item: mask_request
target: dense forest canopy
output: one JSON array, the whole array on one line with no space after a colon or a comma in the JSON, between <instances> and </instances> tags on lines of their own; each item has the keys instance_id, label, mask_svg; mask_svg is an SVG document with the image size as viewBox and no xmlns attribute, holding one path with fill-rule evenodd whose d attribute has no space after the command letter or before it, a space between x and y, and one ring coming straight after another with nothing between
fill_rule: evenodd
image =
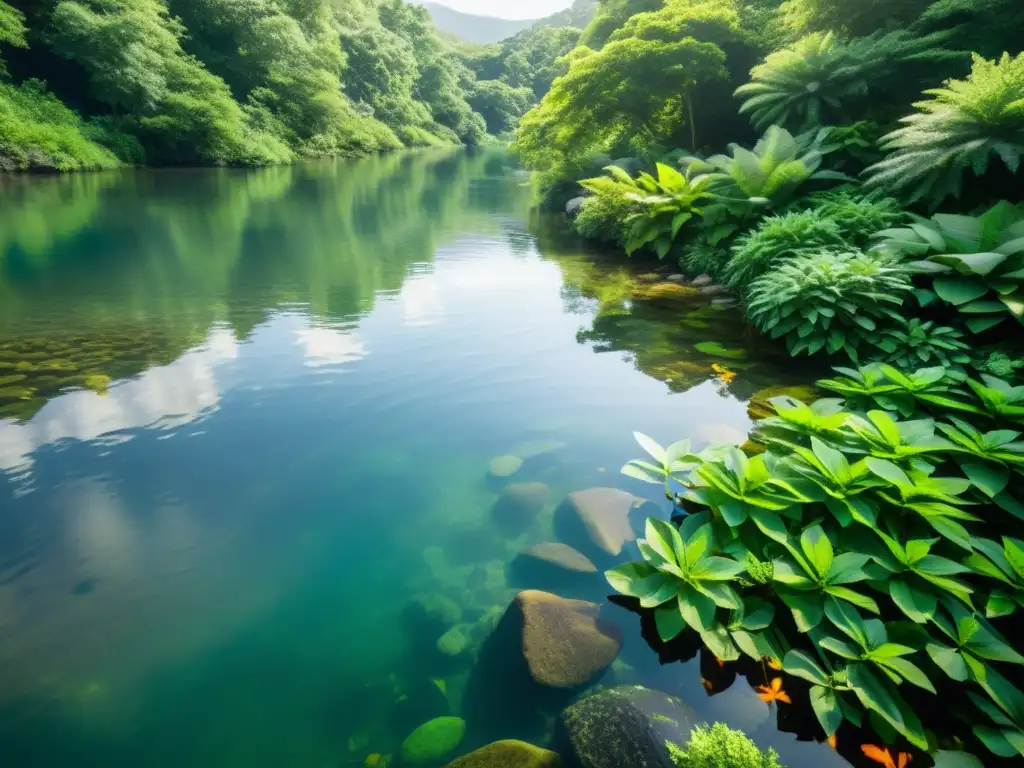
<instances>
[{"instance_id":1,"label":"dense forest canopy","mask_svg":"<svg viewBox=\"0 0 1024 768\"><path fill-rule=\"evenodd\" d=\"M573 47L580 31L539 25L491 51L441 38L424 9L395 0L0 0L0 169L54 168L64 170L141 164L264 165L317 156L364 153L406 147L480 143L514 128L520 116L544 93L558 72L555 59Z\"/></svg>"}]
</instances>

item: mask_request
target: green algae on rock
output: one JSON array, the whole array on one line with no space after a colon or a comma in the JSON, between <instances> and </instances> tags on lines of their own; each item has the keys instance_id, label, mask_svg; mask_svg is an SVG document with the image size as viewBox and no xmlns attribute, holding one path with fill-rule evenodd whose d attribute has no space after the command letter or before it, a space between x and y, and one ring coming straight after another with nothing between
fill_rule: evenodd
<instances>
[{"instance_id":1,"label":"green algae on rock","mask_svg":"<svg viewBox=\"0 0 1024 768\"><path fill-rule=\"evenodd\" d=\"M559 768L561 764L558 754L522 741L510 739L495 742L463 756L448 764L445 768Z\"/></svg>"},{"instance_id":2,"label":"green algae on rock","mask_svg":"<svg viewBox=\"0 0 1024 768\"><path fill-rule=\"evenodd\" d=\"M405 739L401 747L403 761L414 764L424 764L438 761L444 758L458 746L465 734L466 724L462 718L449 716L434 719L420 726Z\"/></svg>"}]
</instances>

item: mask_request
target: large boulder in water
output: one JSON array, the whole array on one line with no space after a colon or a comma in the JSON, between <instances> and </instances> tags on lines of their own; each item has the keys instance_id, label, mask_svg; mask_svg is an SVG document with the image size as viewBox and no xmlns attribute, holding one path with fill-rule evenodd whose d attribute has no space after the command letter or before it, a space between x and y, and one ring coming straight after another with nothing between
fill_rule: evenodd
<instances>
[{"instance_id":1,"label":"large boulder in water","mask_svg":"<svg viewBox=\"0 0 1024 768\"><path fill-rule=\"evenodd\" d=\"M600 606L590 602L566 599L544 592L530 590L519 593L506 610L497 626L484 643L470 677L465 711L469 712L470 727L480 739L511 737L533 740L543 738L545 718L560 712L579 688L598 679L616 657L621 646L619 630L600 616Z\"/></svg>"},{"instance_id":2,"label":"large boulder in water","mask_svg":"<svg viewBox=\"0 0 1024 768\"><path fill-rule=\"evenodd\" d=\"M546 484L538 482L525 482L523 483L513 483L506 486L492 507L490 516L501 531L510 536L518 536L530 527L548 502L549 489Z\"/></svg>"},{"instance_id":3,"label":"large boulder in water","mask_svg":"<svg viewBox=\"0 0 1024 768\"><path fill-rule=\"evenodd\" d=\"M633 495L619 489L600 487L570 493L555 512L555 531L559 539L599 563L618 556L626 543L635 540L636 536L630 520L630 513L638 500Z\"/></svg>"},{"instance_id":4,"label":"large boulder in water","mask_svg":"<svg viewBox=\"0 0 1024 768\"><path fill-rule=\"evenodd\" d=\"M671 741L681 746L687 742L691 730L702 722L694 710L677 698L639 686L619 686L590 696L565 709L560 719L558 739L562 754L571 758L570 763L583 768L676 768L666 748L666 742Z\"/></svg>"},{"instance_id":5,"label":"large boulder in water","mask_svg":"<svg viewBox=\"0 0 1024 768\"><path fill-rule=\"evenodd\" d=\"M584 685L599 676L613 661L622 647L617 626L600 621L598 605L584 601L567 599L548 593L535 590L526 590L518 594L511 609L520 625L521 651L533 680L542 685L555 688L571 688Z\"/></svg>"},{"instance_id":6,"label":"large boulder in water","mask_svg":"<svg viewBox=\"0 0 1024 768\"><path fill-rule=\"evenodd\" d=\"M558 754L518 740L507 739L495 742L466 755L449 764L445 768L559 768L561 764Z\"/></svg>"}]
</instances>

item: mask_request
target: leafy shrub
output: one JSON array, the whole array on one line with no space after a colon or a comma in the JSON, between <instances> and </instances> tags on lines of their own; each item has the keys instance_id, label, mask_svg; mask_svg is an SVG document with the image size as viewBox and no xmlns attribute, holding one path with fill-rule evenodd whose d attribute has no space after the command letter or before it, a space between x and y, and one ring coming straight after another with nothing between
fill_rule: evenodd
<instances>
[{"instance_id":1,"label":"leafy shrub","mask_svg":"<svg viewBox=\"0 0 1024 768\"><path fill-rule=\"evenodd\" d=\"M920 291L919 296L926 305L937 297L967 316L966 325L976 333L992 328L1012 316L1024 324L1024 205L1013 205L1003 200L979 217L937 214L930 219L916 218L911 227L882 230L879 234L878 250L904 255L909 254L926 257L907 266L933 278L932 292Z\"/></svg>"},{"instance_id":2,"label":"leafy shrub","mask_svg":"<svg viewBox=\"0 0 1024 768\"><path fill-rule=\"evenodd\" d=\"M995 377L1003 379L1012 379L1020 369L1024 368L1024 359L1018 358L1012 358L1004 352L995 351L991 353L977 366L980 371L990 374Z\"/></svg>"},{"instance_id":3,"label":"leafy shrub","mask_svg":"<svg viewBox=\"0 0 1024 768\"><path fill-rule=\"evenodd\" d=\"M790 259L767 272L749 286L747 308L749 318L763 332L774 338L785 338L790 354L814 354L822 350L832 354L842 351L856 362L863 352L877 348L880 337L880 327L901 321L897 309L911 291L911 283L904 270L876 254L865 254L857 251L826 250Z\"/></svg>"},{"instance_id":4,"label":"leafy shrub","mask_svg":"<svg viewBox=\"0 0 1024 768\"><path fill-rule=\"evenodd\" d=\"M694 728L684 750L671 742L667 745L672 759L678 768L782 768L777 754L772 748L763 753L742 731L734 730L722 723L716 723L709 728L702 727Z\"/></svg>"},{"instance_id":5,"label":"leafy shrub","mask_svg":"<svg viewBox=\"0 0 1024 768\"><path fill-rule=\"evenodd\" d=\"M729 145L731 155L715 155L705 160L694 156L683 157L680 162L688 177L708 176L711 189L718 199L704 209L705 236L711 245L716 245L740 229L744 220L750 221L766 209L778 209L790 202L799 188L812 181L854 181L842 173L819 170L823 155L812 145L777 126L771 126L751 151L736 144Z\"/></svg>"},{"instance_id":6,"label":"leafy shrub","mask_svg":"<svg viewBox=\"0 0 1024 768\"><path fill-rule=\"evenodd\" d=\"M696 239L683 247L679 262L683 269L693 275L707 274L716 277L720 276L731 255L727 249L712 245L700 239Z\"/></svg>"},{"instance_id":7,"label":"leafy shrub","mask_svg":"<svg viewBox=\"0 0 1024 768\"><path fill-rule=\"evenodd\" d=\"M855 4L845 0L786 0L781 7L787 25L798 31L817 31L838 30L850 35L868 35L893 23L904 24L915 20L932 0L859 0Z\"/></svg>"},{"instance_id":8,"label":"leafy shrub","mask_svg":"<svg viewBox=\"0 0 1024 768\"><path fill-rule=\"evenodd\" d=\"M0 81L0 170L24 170L36 168L56 170L81 170L113 168L121 164L115 154L92 139L87 126L76 113L66 107L54 95L48 93L43 82L30 80L17 87Z\"/></svg>"},{"instance_id":9,"label":"leafy shrub","mask_svg":"<svg viewBox=\"0 0 1024 768\"><path fill-rule=\"evenodd\" d=\"M839 189L815 193L807 197L805 205L819 216L835 223L844 241L856 247L863 247L881 230L892 227L908 218L897 200L875 192L867 194L855 188L846 187Z\"/></svg>"},{"instance_id":10,"label":"leafy shrub","mask_svg":"<svg viewBox=\"0 0 1024 768\"><path fill-rule=\"evenodd\" d=\"M750 113L755 126L763 128L773 124L802 130L823 125L847 123L861 113L873 88L891 90L894 77L909 78L908 63L940 60L951 55L944 51L942 43L945 33L917 38L902 29L845 42L833 32L809 34L788 47L772 53L751 71L751 81L736 90L735 95L745 100L740 109L741 114Z\"/></svg>"},{"instance_id":11,"label":"leafy shrub","mask_svg":"<svg viewBox=\"0 0 1024 768\"><path fill-rule=\"evenodd\" d=\"M830 169L859 174L866 168L882 160L884 156L879 147L879 142L884 134L882 126L874 120L860 120L853 123L835 126L827 126L821 130L825 133L821 141L825 146L824 154L828 155L827 164Z\"/></svg>"},{"instance_id":12,"label":"leafy shrub","mask_svg":"<svg viewBox=\"0 0 1024 768\"><path fill-rule=\"evenodd\" d=\"M731 250L731 256L724 272L725 281L733 288L743 288L779 262L797 255L819 251L826 248L844 246L844 239L836 223L814 209L764 218L753 231L739 238Z\"/></svg>"},{"instance_id":13,"label":"leafy shrub","mask_svg":"<svg viewBox=\"0 0 1024 768\"><path fill-rule=\"evenodd\" d=\"M877 356L887 362L904 369L912 369L922 365L940 365L949 368L970 363L969 345L959 339L963 335L962 331L948 326L938 326L932 321L923 321L916 317L908 320L904 318L900 326L884 330L878 345L883 354Z\"/></svg>"},{"instance_id":14,"label":"leafy shrub","mask_svg":"<svg viewBox=\"0 0 1024 768\"><path fill-rule=\"evenodd\" d=\"M1019 169L1024 142L1024 53L1014 57L1004 54L999 61L989 61L975 56L970 76L963 80L950 79L942 88L926 91L932 99L914 104L918 111L902 119L903 126L883 138L883 148L891 153L886 159L868 169L870 183L905 195L912 201L924 200L935 207L949 196L960 197L965 173L970 170L977 176L984 174L995 156L1014 175Z\"/></svg>"},{"instance_id":15,"label":"leafy shrub","mask_svg":"<svg viewBox=\"0 0 1024 768\"><path fill-rule=\"evenodd\" d=\"M616 165L608 166L605 170L611 175L580 181L583 187L598 194L619 195L635 203L637 210L627 220L631 226L625 249L630 254L645 246L651 246L660 258L664 258L670 250L682 227L695 216L701 215L700 203L713 198L709 191L710 179L705 176L691 178L664 164L656 163L657 178L641 170L636 180Z\"/></svg>"},{"instance_id":16,"label":"leafy shrub","mask_svg":"<svg viewBox=\"0 0 1024 768\"><path fill-rule=\"evenodd\" d=\"M629 220L636 211L636 202L621 194L609 192L596 194L585 199L579 211L572 221L572 227L580 236L593 241L615 245L624 248L629 237Z\"/></svg>"}]
</instances>

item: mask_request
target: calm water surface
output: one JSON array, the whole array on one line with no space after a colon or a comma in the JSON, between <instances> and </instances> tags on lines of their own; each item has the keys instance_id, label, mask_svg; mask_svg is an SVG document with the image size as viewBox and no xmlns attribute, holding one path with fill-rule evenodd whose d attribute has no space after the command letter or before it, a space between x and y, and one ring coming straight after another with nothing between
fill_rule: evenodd
<instances>
[{"instance_id":1,"label":"calm water surface","mask_svg":"<svg viewBox=\"0 0 1024 768\"><path fill-rule=\"evenodd\" d=\"M731 381L692 345L709 339L733 349L752 345L737 317L696 300L644 294L627 266L596 262L543 222L530 221L525 181L503 154L410 154L253 171L160 171L1 181L0 216L0 753L8 766L359 766L369 753L391 754L441 699L457 715L471 660L439 660L434 641L409 627L407 604L417 594L452 599L468 627L503 608L517 590L505 567L522 548L551 538L551 509L571 490L609 484L657 499L657 492L618 475L618 467L638 453L629 435L636 428L664 442L690 435L698 445L743 434L749 426L746 403L753 391L786 379L756 351L724 362L737 377ZM628 610L606 605L627 631L623 651L603 683L641 683L683 697L704 715L743 728L791 765L845 765L830 749L779 730L777 710L762 704L744 679L709 697L701 684L705 660L660 665ZM499 491L486 477L492 457L535 454L533 477L550 485L550 503L530 529L514 536L494 525L491 509ZM608 590L596 575L591 599L604 600Z\"/></svg>"}]
</instances>

